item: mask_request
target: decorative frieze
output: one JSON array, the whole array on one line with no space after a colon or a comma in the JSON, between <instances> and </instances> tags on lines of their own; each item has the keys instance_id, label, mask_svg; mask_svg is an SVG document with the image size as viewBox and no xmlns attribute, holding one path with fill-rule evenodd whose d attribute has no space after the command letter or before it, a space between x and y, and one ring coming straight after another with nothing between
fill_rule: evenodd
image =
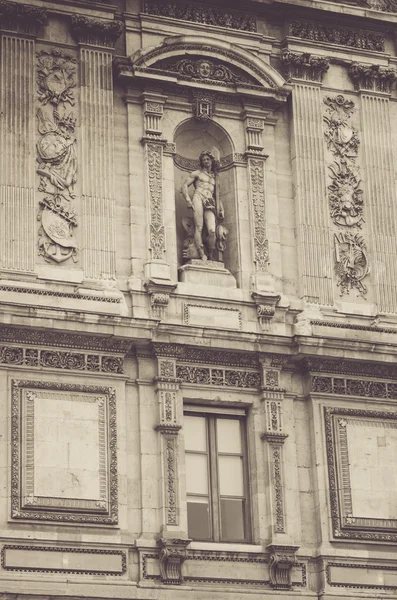
<instances>
[{"instance_id":1,"label":"decorative frieze","mask_svg":"<svg viewBox=\"0 0 397 600\"><path fill-rule=\"evenodd\" d=\"M71 30L74 37L78 43L93 46L101 46L107 48L113 49L117 40L124 30L124 26L122 22L118 21L109 21L97 20L81 15L73 15L71 22Z\"/></svg>"},{"instance_id":2,"label":"decorative frieze","mask_svg":"<svg viewBox=\"0 0 397 600\"><path fill-rule=\"evenodd\" d=\"M71 352L65 352L56 350L40 349L16 346L0 346L0 365L39 367L67 370L71 370L120 374L124 373L123 364L123 358L121 357Z\"/></svg>"},{"instance_id":3,"label":"decorative frieze","mask_svg":"<svg viewBox=\"0 0 397 600\"><path fill-rule=\"evenodd\" d=\"M47 10L41 7L2 0L0 3L0 30L14 32L25 35L33 36L37 36L41 27L47 23Z\"/></svg>"},{"instance_id":4,"label":"decorative frieze","mask_svg":"<svg viewBox=\"0 0 397 600\"><path fill-rule=\"evenodd\" d=\"M397 77L396 69L383 67L379 65L371 65L354 63L349 67L348 72L356 90L368 90L382 92L390 94L393 83L396 81Z\"/></svg>"},{"instance_id":5,"label":"decorative frieze","mask_svg":"<svg viewBox=\"0 0 397 600\"><path fill-rule=\"evenodd\" d=\"M198 367L190 365L178 364L176 368L176 373L177 377L181 382L189 384L208 385L238 388L258 389L261 384L261 378L259 373L251 371L232 370L219 368L203 367Z\"/></svg>"},{"instance_id":6,"label":"decorative frieze","mask_svg":"<svg viewBox=\"0 0 397 600\"><path fill-rule=\"evenodd\" d=\"M40 177L38 190L41 194L39 202L40 210L38 218L40 223L38 246L40 255L48 262L62 263L71 258L75 263L78 250L74 232L77 222L73 201L76 197L75 186L77 179L77 160L76 139L74 133L76 122L76 115L73 109L75 103L74 90L76 83L76 59L71 55L54 48L53 50L39 52L37 59L38 95L40 106L37 111L38 129L40 135L37 145L37 172Z\"/></svg>"},{"instance_id":7,"label":"decorative frieze","mask_svg":"<svg viewBox=\"0 0 397 600\"><path fill-rule=\"evenodd\" d=\"M282 590L291 589L292 583L291 575L292 569L297 563L295 554L300 547L297 546L271 545L266 548L270 553L269 567L270 577L270 581L272 588Z\"/></svg>"},{"instance_id":8,"label":"decorative frieze","mask_svg":"<svg viewBox=\"0 0 397 600\"><path fill-rule=\"evenodd\" d=\"M161 538L156 542L161 549L159 558L160 572L161 579L164 584L179 585L184 582L182 566L188 557L187 552L187 546L191 543L191 539L171 539Z\"/></svg>"},{"instance_id":9,"label":"decorative frieze","mask_svg":"<svg viewBox=\"0 0 397 600\"><path fill-rule=\"evenodd\" d=\"M201 365L219 365L241 367L245 367L257 369L259 368L258 358L256 353L238 352L234 352L229 350L206 348L195 346L186 346L182 344L166 343L154 342L153 347L155 355L159 357L167 357L188 363L197 363Z\"/></svg>"},{"instance_id":10,"label":"decorative frieze","mask_svg":"<svg viewBox=\"0 0 397 600\"><path fill-rule=\"evenodd\" d=\"M312 357L306 357L303 362L304 369L312 373L320 373L348 375L397 380L397 365L386 363L377 363L366 361L351 361L340 358L335 359ZM397 329L392 332L397 334Z\"/></svg>"},{"instance_id":11,"label":"decorative frieze","mask_svg":"<svg viewBox=\"0 0 397 600\"><path fill-rule=\"evenodd\" d=\"M382 35L366 31L354 29L331 25L309 21L295 20L289 23L288 35L302 39L317 42L324 42L361 49L381 52L385 52L385 39Z\"/></svg>"},{"instance_id":12,"label":"decorative frieze","mask_svg":"<svg viewBox=\"0 0 397 600\"><path fill-rule=\"evenodd\" d=\"M244 12L215 8L211 6L198 4L184 1L154 0L144 0L144 13L158 16L171 18L209 25L234 29L250 32L256 32L256 21L255 17Z\"/></svg>"},{"instance_id":13,"label":"decorative frieze","mask_svg":"<svg viewBox=\"0 0 397 600\"><path fill-rule=\"evenodd\" d=\"M369 380L342 378L338 377L318 376L312 376L312 392L327 394L331 394L369 398L397 399L397 384L375 380Z\"/></svg>"},{"instance_id":14,"label":"decorative frieze","mask_svg":"<svg viewBox=\"0 0 397 600\"><path fill-rule=\"evenodd\" d=\"M321 56L315 56L308 53L296 53L286 50L280 56L281 63L288 79L299 79L317 82L322 82L323 78L329 67L329 58Z\"/></svg>"}]
</instances>

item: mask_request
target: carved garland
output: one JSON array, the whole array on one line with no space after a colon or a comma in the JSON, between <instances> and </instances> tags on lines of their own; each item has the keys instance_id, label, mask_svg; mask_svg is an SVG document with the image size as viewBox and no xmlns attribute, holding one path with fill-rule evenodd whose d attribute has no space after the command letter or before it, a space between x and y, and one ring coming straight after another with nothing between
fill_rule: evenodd
<instances>
[{"instance_id":1,"label":"carved garland","mask_svg":"<svg viewBox=\"0 0 397 600\"><path fill-rule=\"evenodd\" d=\"M118 480L117 457L117 430L116 397L114 388L74 384L24 380L12 380L11 438L11 516L15 519L21 519L73 523L87 523L116 525L118 521ZM75 512L71 511L41 510L33 505L31 509L26 502L23 510L21 506L22 499L21 488L22 484L21 453L21 411L22 391L27 388L32 391L39 390L52 390L66 392L78 392L84 394L100 394L107 398L108 420L108 437L109 493L107 514L103 514L103 509L102 505L95 510Z\"/></svg>"},{"instance_id":2,"label":"carved garland","mask_svg":"<svg viewBox=\"0 0 397 600\"><path fill-rule=\"evenodd\" d=\"M162 145L154 143L147 143L147 150L148 169L149 185L150 217L150 248L152 255L152 259L163 259L165 251L165 231L163 223L162 188Z\"/></svg>"},{"instance_id":3,"label":"carved garland","mask_svg":"<svg viewBox=\"0 0 397 600\"><path fill-rule=\"evenodd\" d=\"M41 224L39 231L39 253L48 262L61 263L71 258L76 262L77 246L73 231L77 224L76 214L71 202L75 197L74 187L77 179L76 139L74 135L76 120L74 112L69 108L74 106L74 93L76 70L76 59L72 56L55 49L50 51L42 51L38 53L37 62L38 86L38 98L41 105L37 112L39 139L37 145L37 172L40 177L38 191L42 193L39 203L40 207L38 218Z\"/></svg>"},{"instance_id":4,"label":"carved garland","mask_svg":"<svg viewBox=\"0 0 397 600\"><path fill-rule=\"evenodd\" d=\"M143 9L146 14L172 18L199 23L251 32L256 32L257 29L255 17L239 11L218 9L212 7L189 2L184 2L164 0L145 0Z\"/></svg>"},{"instance_id":5,"label":"carved garland","mask_svg":"<svg viewBox=\"0 0 397 600\"><path fill-rule=\"evenodd\" d=\"M356 164L360 142L356 130L351 126L350 122L354 107L353 101L345 99L342 94L335 97L325 97L324 102L327 107L327 114L323 115L327 127L324 133L328 149L335 158L335 162L328 166L332 182L328 187L328 197L331 219L337 227L349 228L334 234L335 254L335 269L338 279L341 295L348 294L352 288L356 288L360 295L365 296L367 289L362 281L369 272L366 243L362 235L354 232L354 228L361 228L364 222L363 211L363 192L360 186L359 168Z\"/></svg>"},{"instance_id":6,"label":"carved garland","mask_svg":"<svg viewBox=\"0 0 397 600\"><path fill-rule=\"evenodd\" d=\"M266 271L269 260L269 247L266 235L265 208L264 185L264 161L259 159L249 159L249 164L251 183L251 188L253 208L254 226L254 259L258 271Z\"/></svg>"}]
</instances>

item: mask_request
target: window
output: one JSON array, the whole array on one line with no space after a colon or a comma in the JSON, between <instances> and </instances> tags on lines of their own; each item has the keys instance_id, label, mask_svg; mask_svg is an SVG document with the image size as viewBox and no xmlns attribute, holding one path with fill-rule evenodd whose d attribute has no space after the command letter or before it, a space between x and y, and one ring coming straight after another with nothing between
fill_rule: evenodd
<instances>
[{"instance_id":1,"label":"window","mask_svg":"<svg viewBox=\"0 0 397 600\"><path fill-rule=\"evenodd\" d=\"M246 465L244 415L236 414L208 414L208 409L204 413L192 407L185 413L184 422L186 461L186 480L188 527L188 536L195 540L206 541L245 542L249 541L249 516L247 492L247 470Z\"/></svg>"}]
</instances>

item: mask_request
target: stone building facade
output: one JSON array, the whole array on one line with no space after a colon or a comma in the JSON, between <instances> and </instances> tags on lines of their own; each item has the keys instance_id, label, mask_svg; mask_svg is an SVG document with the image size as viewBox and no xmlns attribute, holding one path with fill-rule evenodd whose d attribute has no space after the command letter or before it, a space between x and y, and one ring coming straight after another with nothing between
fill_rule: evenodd
<instances>
[{"instance_id":1,"label":"stone building facade","mask_svg":"<svg viewBox=\"0 0 397 600\"><path fill-rule=\"evenodd\" d=\"M243 597L296 598L391 598L397 595L397 408L397 205L395 192L397 135L396 59L397 7L395 0L359 0L347 3L319 0L290 0L202 3L185 0L0 0L0 304L0 598L239 600Z\"/></svg>"}]
</instances>

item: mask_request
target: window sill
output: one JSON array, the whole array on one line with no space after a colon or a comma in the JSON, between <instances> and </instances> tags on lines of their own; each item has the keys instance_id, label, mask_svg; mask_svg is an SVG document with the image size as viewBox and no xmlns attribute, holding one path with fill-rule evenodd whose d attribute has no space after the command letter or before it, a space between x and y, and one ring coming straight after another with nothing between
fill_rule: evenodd
<instances>
[{"instance_id":1,"label":"window sill","mask_svg":"<svg viewBox=\"0 0 397 600\"><path fill-rule=\"evenodd\" d=\"M263 553L263 547L260 545L256 545L248 543L241 543L209 542L204 542L192 541L189 546L189 550L223 551L259 553Z\"/></svg>"}]
</instances>

